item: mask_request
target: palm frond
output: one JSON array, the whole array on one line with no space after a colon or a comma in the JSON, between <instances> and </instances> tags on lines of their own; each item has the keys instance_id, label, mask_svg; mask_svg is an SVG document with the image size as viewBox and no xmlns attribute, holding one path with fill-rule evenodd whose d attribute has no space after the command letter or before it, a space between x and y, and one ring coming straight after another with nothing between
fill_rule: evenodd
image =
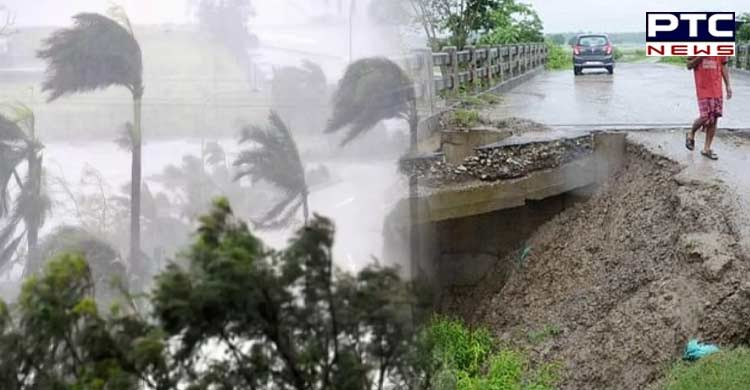
<instances>
[{"instance_id":1,"label":"palm frond","mask_svg":"<svg viewBox=\"0 0 750 390\"><path fill-rule=\"evenodd\" d=\"M28 138L35 138L34 130L35 124L35 115L32 109L26 105L20 102L10 103L4 105L10 111L12 120L14 122L23 130L25 129L28 136Z\"/></svg>"},{"instance_id":2,"label":"palm frond","mask_svg":"<svg viewBox=\"0 0 750 390\"><path fill-rule=\"evenodd\" d=\"M135 140L135 135L133 126L131 122L126 122L122 129L120 131L118 137L114 141L117 146L122 149L129 152L132 151Z\"/></svg>"},{"instance_id":3,"label":"palm frond","mask_svg":"<svg viewBox=\"0 0 750 390\"><path fill-rule=\"evenodd\" d=\"M129 18L124 8L120 5L111 1L107 11L107 16L116 21L121 25L134 37L133 29Z\"/></svg>"},{"instance_id":4,"label":"palm frond","mask_svg":"<svg viewBox=\"0 0 750 390\"><path fill-rule=\"evenodd\" d=\"M20 235L16 237L6 245L0 246L0 269L5 268L13 259L22 241L23 241L24 235Z\"/></svg>"},{"instance_id":5,"label":"palm frond","mask_svg":"<svg viewBox=\"0 0 750 390\"><path fill-rule=\"evenodd\" d=\"M27 155L27 149L29 145L29 139L17 124L4 116L0 114L0 218L6 216L9 210L8 206L9 186L11 180L16 173L19 165L22 164Z\"/></svg>"},{"instance_id":6,"label":"palm frond","mask_svg":"<svg viewBox=\"0 0 750 390\"><path fill-rule=\"evenodd\" d=\"M47 70L43 90L51 93L47 101L52 101L64 95L106 88L115 85L125 86L138 98L142 93L142 56L140 47L131 32L117 22L100 14L82 13L73 17L75 22L73 27L58 30L44 41L42 49L36 55L47 62Z\"/></svg>"},{"instance_id":7,"label":"palm frond","mask_svg":"<svg viewBox=\"0 0 750 390\"><path fill-rule=\"evenodd\" d=\"M298 193L307 192L304 168L296 144L290 131L276 112L272 111L269 117L270 126L266 129L255 126L250 126L243 129L240 143L252 142L255 148L242 151L238 156L234 164L238 169L237 179L248 175L253 182L264 181L271 183L288 193Z\"/></svg>"},{"instance_id":8,"label":"palm frond","mask_svg":"<svg viewBox=\"0 0 750 390\"><path fill-rule=\"evenodd\" d=\"M254 147L240 152L234 164L238 171L236 181L247 176L254 182L264 181L273 185L283 194L283 199L262 216L259 221L255 221L255 227L269 229L286 226L302 205L304 200L308 193L308 188L305 175L305 169L291 132L282 119L275 111L271 111L269 117L269 126L265 128L254 126L247 126L242 130L240 144L251 143Z\"/></svg>"},{"instance_id":9,"label":"palm frond","mask_svg":"<svg viewBox=\"0 0 750 390\"><path fill-rule=\"evenodd\" d=\"M14 143L24 142L28 141L28 138L16 121L12 120L1 114L0 115L0 142L6 143L9 142L16 142Z\"/></svg>"},{"instance_id":10,"label":"palm frond","mask_svg":"<svg viewBox=\"0 0 750 390\"><path fill-rule=\"evenodd\" d=\"M303 201L299 194L291 194L278 203L259 218L250 220L255 228L261 230L272 230L284 228L290 226L302 205L303 205Z\"/></svg>"},{"instance_id":11,"label":"palm frond","mask_svg":"<svg viewBox=\"0 0 750 390\"><path fill-rule=\"evenodd\" d=\"M204 154L206 159L206 163L212 166L220 164L225 162L226 154L223 148L216 142L208 142L205 146L204 150Z\"/></svg>"},{"instance_id":12,"label":"palm frond","mask_svg":"<svg viewBox=\"0 0 750 390\"><path fill-rule=\"evenodd\" d=\"M8 263L12 261L20 243L23 239L25 231L18 234L17 230L19 229L22 220L22 216L17 207L7 218L3 219L4 226L0 231L0 269L8 265Z\"/></svg>"},{"instance_id":13,"label":"palm frond","mask_svg":"<svg viewBox=\"0 0 750 390\"><path fill-rule=\"evenodd\" d=\"M326 132L336 132L348 126L349 131L342 142L342 146L375 126L381 121L393 118L406 117L409 111L410 103L416 98L413 84L404 71L396 64L389 59L376 57L359 60L349 65L333 97L333 115L327 127Z\"/></svg>"},{"instance_id":14,"label":"palm frond","mask_svg":"<svg viewBox=\"0 0 750 390\"><path fill-rule=\"evenodd\" d=\"M47 215L51 209L52 202L47 193L41 190L37 191L34 189L41 186L42 177L33 177L28 173L24 180L23 185L15 200L14 210L14 214L19 216L23 220L27 230L38 230L44 225ZM41 156L36 156L35 164L40 168L42 164Z\"/></svg>"}]
</instances>

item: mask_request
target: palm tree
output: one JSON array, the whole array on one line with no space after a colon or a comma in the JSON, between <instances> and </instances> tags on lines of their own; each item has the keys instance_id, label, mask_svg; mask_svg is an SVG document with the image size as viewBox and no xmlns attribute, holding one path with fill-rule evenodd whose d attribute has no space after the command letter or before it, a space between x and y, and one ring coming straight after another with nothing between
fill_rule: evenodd
<instances>
[{"instance_id":1,"label":"palm tree","mask_svg":"<svg viewBox=\"0 0 750 390\"><path fill-rule=\"evenodd\" d=\"M400 67L388 58L363 58L348 66L343 78L339 83L333 98L333 115L326 130L328 134L346 128L350 129L342 142L342 146L375 127L380 121L399 118L408 121L410 134L410 155L414 157L417 153L418 112L416 102L416 95L412 81ZM412 173L409 178L409 188L411 231L411 276L415 277L416 267L415 263L421 256L417 218L417 190L418 186L416 173Z\"/></svg>"},{"instance_id":2,"label":"palm tree","mask_svg":"<svg viewBox=\"0 0 750 390\"><path fill-rule=\"evenodd\" d=\"M403 70L396 64L390 60L385 58L376 57L361 59L349 65L333 96L333 115L325 132L329 133L336 132L344 128L349 128L349 132L343 140L342 145L346 144L374 127L383 120L398 118L406 120L410 128L410 152L416 152L418 117L415 93L413 83Z\"/></svg>"},{"instance_id":3,"label":"palm tree","mask_svg":"<svg viewBox=\"0 0 750 390\"><path fill-rule=\"evenodd\" d=\"M27 245L27 260L23 274L27 275L38 269L41 261L38 251L38 243L39 231L43 225L50 202L43 190L42 145L37 138L35 128L35 118L33 113L26 105L17 104L9 106L15 116L12 120L0 115L0 218L6 219L7 223L0 231L0 267L7 266L25 237ZM11 180L15 181L18 191L11 208L9 204ZM26 177L22 180L19 171L25 161ZM24 229L19 233L22 221Z\"/></svg>"},{"instance_id":4,"label":"palm tree","mask_svg":"<svg viewBox=\"0 0 750 390\"><path fill-rule=\"evenodd\" d=\"M73 27L56 31L44 42L44 46L37 55L48 62L47 77L43 84L43 90L51 92L48 102L65 95L102 89L112 86L121 86L126 88L132 93L134 118L131 135L132 141L130 251L130 261L137 270L143 270L140 253L141 165L142 131L141 124L141 104L144 88L142 81L143 66L141 49L136 39L130 22L123 10L118 7L112 7L109 12L113 19L94 13L82 13L73 17L75 23Z\"/></svg>"},{"instance_id":5,"label":"palm tree","mask_svg":"<svg viewBox=\"0 0 750 390\"><path fill-rule=\"evenodd\" d=\"M261 181L267 182L272 184L284 193L282 200L275 205L258 220L253 222L258 229L274 229L287 226L300 208L302 208L305 225L307 225L309 217L308 197L309 191L305 175L305 170L297 147L290 130L276 112L272 110L269 117L270 126L266 128L261 128L257 126L250 126L243 129L240 144L250 141L256 144L255 148L242 151L238 156L234 164L238 169L237 179L248 176L254 183Z\"/></svg>"}]
</instances>

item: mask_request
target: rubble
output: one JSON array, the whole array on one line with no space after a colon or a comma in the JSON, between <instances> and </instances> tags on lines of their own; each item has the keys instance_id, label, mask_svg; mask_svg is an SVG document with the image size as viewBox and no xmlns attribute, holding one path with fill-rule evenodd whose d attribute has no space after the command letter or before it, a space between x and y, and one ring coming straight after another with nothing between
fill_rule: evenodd
<instances>
[{"instance_id":1,"label":"rubble","mask_svg":"<svg viewBox=\"0 0 750 390\"><path fill-rule=\"evenodd\" d=\"M489 146L476 149L474 155L468 157L459 165L449 164L442 159L436 157L415 162L412 159L410 164L401 164L402 173L409 174L415 170L421 185L432 187L456 183L463 183L476 180L488 182L510 179L527 176L530 172L557 167L591 153L593 148L591 135L581 137L562 139L545 142L537 142L513 145L504 145L495 147Z\"/></svg>"}]
</instances>

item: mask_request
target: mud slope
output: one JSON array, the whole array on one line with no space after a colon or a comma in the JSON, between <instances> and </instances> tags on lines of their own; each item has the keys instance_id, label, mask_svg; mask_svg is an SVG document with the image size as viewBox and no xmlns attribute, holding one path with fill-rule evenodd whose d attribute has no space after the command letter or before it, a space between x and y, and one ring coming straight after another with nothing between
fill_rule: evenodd
<instances>
[{"instance_id":1,"label":"mud slope","mask_svg":"<svg viewBox=\"0 0 750 390\"><path fill-rule=\"evenodd\" d=\"M737 216L734 198L717 182L692 180L683 177L677 164L648 152L639 146L629 145L626 167L588 201L568 209L540 228L527 243L531 250L504 286L498 287L490 274L477 288L453 292L445 300L443 310L461 315L473 323L488 326L501 338L530 349L535 360L557 361L565 368L562 389L640 389L654 384L674 360L678 359L687 340L694 337L725 344L747 340L749 325L742 320L750 317L750 283L747 258L741 251L732 221ZM517 254L503 261L519 261Z\"/></svg>"}]
</instances>

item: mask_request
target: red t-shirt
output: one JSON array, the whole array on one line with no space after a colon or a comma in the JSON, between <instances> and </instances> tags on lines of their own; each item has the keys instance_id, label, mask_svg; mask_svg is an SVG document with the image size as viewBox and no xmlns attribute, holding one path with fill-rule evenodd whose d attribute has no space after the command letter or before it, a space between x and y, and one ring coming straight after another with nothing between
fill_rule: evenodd
<instances>
[{"instance_id":1,"label":"red t-shirt","mask_svg":"<svg viewBox=\"0 0 750 390\"><path fill-rule=\"evenodd\" d=\"M712 56L710 57L703 57L703 59L694 70L695 81L698 99L715 98L723 98L722 77L722 66L728 62L727 57Z\"/></svg>"}]
</instances>

